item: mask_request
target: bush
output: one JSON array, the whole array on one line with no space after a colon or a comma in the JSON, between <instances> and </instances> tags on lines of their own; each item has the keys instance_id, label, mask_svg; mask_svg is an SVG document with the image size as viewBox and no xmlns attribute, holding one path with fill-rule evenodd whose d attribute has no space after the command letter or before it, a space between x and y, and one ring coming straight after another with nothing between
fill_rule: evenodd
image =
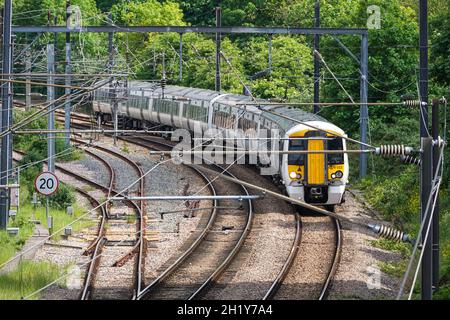
<instances>
[{"instance_id":1,"label":"bush","mask_svg":"<svg viewBox=\"0 0 450 320\"><path fill-rule=\"evenodd\" d=\"M65 210L65 208L72 205L75 201L74 189L64 184L60 184L60 185L57 192L49 197L49 205L54 208L62 210ZM45 198L43 198L41 203L45 203Z\"/></svg>"},{"instance_id":2,"label":"bush","mask_svg":"<svg viewBox=\"0 0 450 320\"><path fill-rule=\"evenodd\" d=\"M398 176L380 177L376 179L366 179L361 181L359 185L363 190L367 191L365 195L368 201L380 211L386 219L392 222L398 227L408 232L416 232L419 210L419 179L414 167L409 167Z\"/></svg>"},{"instance_id":3,"label":"bush","mask_svg":"<svg viewBox=\"0 0 450 320\"><path fill-rule=\"evenodd\" d=\"M450 298L450 285L448 284L440 287L433 295L433 300L449 300Z\"/></svg>"},{"instance_id":4,"label":"bush","mask_svg":"<svg viewBox=\"0 0 450 320\"><path fill-rule=\"evenodd\" d=\"M21 171L21 184L26 186L26 193L29 199L21 198L26 201L31 200L31 195L35 192L34 183L35 178L39 173L43 171L43 159L47 158L47 140L37 135L32 136L26 135L19 135L15 142L15 147L27 153L20 162L21 166L36 162L36 164L32 165ZM50 206L59 209L64 209L68 206L72 205L75 201L75 197L72 189L62 184L56 194L52 195L49 199ZM63 139L56 139L55 144L56 154L64 153L58 157L58 161L70 161L80 159L83 153L79 150L74 148L66 149ZM46 120L41 118L27 127L37 129L46 128ZM32 112L16 111L14 115L17 122ZM41 198L41 202L45 205L45 198Z\"/></svg>"},{"instance_id":5,"label":"bush","mask_svg":"<svg viewBox=\"0 0 450 320\"><path fill-rule=\"evenodd\" d=\"M366 191L365 196L369 203L382 213L383 217L387 220L392 222L400 229L410 234L412 236L416 238L420 222L419 212L420 208L419 198L419 176L415 167L406 167L403 172L390 176L374 177L362 180L358 183L358 187ZM450 299L449 289L450 277L450 200L448 194L448 189L442 186L440 193L440 233L441 277L440 281L441 285L441 289L437 291L434 297L436 299ZM398 244L385 240L378 240L372 243L374 246L393 251L400 252L405 259L409 250L404 244ZM380 265L383 271L395 275L401 275L404 270L404 262L407 260L403 260L398 263L392 264L384 263Z\"/></svg>"}]
</instances>

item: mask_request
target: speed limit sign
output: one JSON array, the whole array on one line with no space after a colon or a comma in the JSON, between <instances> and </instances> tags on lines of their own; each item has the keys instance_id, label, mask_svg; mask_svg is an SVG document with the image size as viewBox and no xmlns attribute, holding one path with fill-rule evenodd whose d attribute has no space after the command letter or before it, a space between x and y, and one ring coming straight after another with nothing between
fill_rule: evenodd
<instances>
[{"instance_id":1,"label":"speed limit sign","mask_svg":"<svg viewBox=\"0 0 450 320\"><path fill-rule=\"evenodd\" d=\"M42 172L36 177L35 182L35 188L38 193L48 196L56 192L58 188L59 184L58 177L57 179L56 175L51 172Z\"/></svg>"}]
</instances>

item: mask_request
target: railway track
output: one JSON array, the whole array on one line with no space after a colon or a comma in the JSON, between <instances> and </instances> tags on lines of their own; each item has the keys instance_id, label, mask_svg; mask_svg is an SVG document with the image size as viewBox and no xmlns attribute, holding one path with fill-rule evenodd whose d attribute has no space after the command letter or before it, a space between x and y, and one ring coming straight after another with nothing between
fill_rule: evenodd
<instances>
[{"instance_id":1,"label":"railway track","mask_svg":"<svg viewBox=\"0 0 450 320\"><path fill-rule=\"evenodd\" d=\"M299 250L302 239L302 222L301 213L302 209L299 209L295 214L295 236L290 249L289 254L281 269L265 294L262 298L264 300L277 298L277 292L279 288L283 286L283 282L289 273L296 259L303 254ZM337 219L326 217L319 217L323 222L325 224L331 224L334 232L334 240L333 244L334 248L332 255L329 257L330 263L325 275L324 276L324 280L319 293L311 298L322 300L326 299L339 263L342 247L342 233L340 224ZM157 138L141 137L135 138L121 137L121 139L144 146L155 149L161 149L157 146L162 146L170 149L173 146ZM199 295L194 296L198 297Z\"/></svg>"},{"instance_id":2,"label":"railway track","mask_svg":"<svg viewBox=\"0 0 450 320\"><path fill-rule=\"evenodd\" d=\"M199 297L226 268L239 251L251 227L253 216L252 204L250 199L245 204L246 215L242 215L242 210L233 208L234 203L228 200L215 201L215 207L220 207L211 214L207 224L193 246L191 246L179 256L176 260L165 265L159 276L150 283L142 292L138 299L194 299ZM212 181L212 177L207 177L208 183L212 188L213 194L239 193L250 194L244 186L238 187L234 185ZM172 146L142 138L120 138L127 141L151 149L172 147ZM233 225L226 225L233 222ZM220 167L215 167L221 171Z\"/></svg>"},{"instance_id":3,"label":"railway track","mask_svg":"<svg viewBox=\"0 0 450 320\"><path fill-rule=\"evenodd\" d=\"M226 210L222 208L231 208L229 201L223 200L214 202L214 207L205 226L199 234L196 240L173 262L166 263L159 276L150 283L136 299L145 299L154 298L159 294L159 298L170 298L174 299L187 298L191 299L197 296L215 279L220 275L239 250L250 228L252 217L251 201L249 200L247 206L247 215L240 218L243 227L239 230L236 237L223 248L218 248L213 242L215 233L220 230L221 226L227 220L226 215L231 213L235 215L241 215L239 210L233 210L227 209L226 212L219 214L218 210ZM225 257L214 259L214 263L222 261L222 263L214 268L209 267L201 273L197 275L201 282L197 281L197 287L192 286L188 286L181 290L174 291L168 280L176 276L182 279L186 279L185 275L177 272L185 266L191 265L193 260L198 259L202 256L204 251L213 251L216 250L218 255L225 255ZM193 167L189 166L203 177L209 186L213 194L217 194L217 190L223 187L212 182L210 178ZM150 147L154 149L154 145L149 146L150 141L143 139L138 142L136 139L123 139L148 148ZM244 191L248 194L246 188L242 187ZM235 188L235 186L227 186L230 188Z\"/></svg>"},{"instance_id":4,"label":"railway track","mask_svg":"<svg viewBox=\"0 0 450 320\"><path fill-rule=\"evenodd\" d=\"M316 216L304 215L302 218L303 229L301 238L298 242L298 251L287 259L279 276L279 281L276 282L275 289L268 292L264 299L312 299L323 300L327 299L332 282L338 268L340 260L342 248L342 231L339 221L333 218L322 216ZM325 239L317 239L318 225ZM306 281L308 279L317 279L311 283Z\"/></svg>"},{"instance_id":5,"label":"railway track","mask_svg":"<svg viewBox=\"0 0 450 320\"><path fill-rule=\"evenodd\" d=\"M214 228L214 224L218 215L216 209L213 209L205 226L198 236L196 240L189 246L187 250L172 263L168 265L165 269L158 278L153 281L150 285L146 287L139 296L134 295L136 299L140 299L148 297L150 291L154 294L154 288L162 283L164 278L168 277L181 267L183 262L189 264L188 257L194 253L196 249L202 252L202 251L199 247L204 239L207 237L210 230ZM198 289L198 294L205 287L218 275L220 271L216 271L211 274ZM216 189L212 186L211 181L207 176L195 168L191 167L196 172L203 177L209 186L212 193L216 195ZM225 268L226 264L231 260L233 255L237 252L239 245L237 245L235 250L230 252L228 259L225 259L224 264L221 268ZM214 208L228 207L226 205L222 205L216 201L214 203ZM106 152L110 152L109 149L99 146L92 146ZM249 219L243 231L245 235L246 230L251 222ZM238 241L242 242L245 236L243 235ZM81 142L75 139L74 142ZM170 298L178 298L176 297L170 296Z\"/></svg>"},{"instance_id":6,"label":"railway track","mask_svg":"<svg viewBox=\"0 0 450 320\"><path fill-rule=\"evenodd\" d=\"M201 297L204 293L206 288L210 287L214 282L223 272L243 245L245 238L250 230L250 224L246 235L241 237L239 245L233 252L233 256L228 259L226 259L221 269L216 271L203 283L196 282L198 289L194 291L192 286L184 289L176 290L168 284L167 279L170 279L176 270L183 270L182 265L183 261L189 261L187 257L191 256L198 260L194 253L195 249L206 236L207 230L211 230L211 226L214 226L215 213L211 213L208 223L209 227L205 227L203 235L198 238L198 243L193 247L188 250L162 272L160 277L154 280L149 286L145 287L141 294L136 298L141 299L156 299L160 298L187 299L193 299ZM302 239L302 228L301 215L297 213L295 216L295 236L289 254L280 271L266 292L262 299L273 299L284 298L277 292L283 288L285 279L289 275L291 268L302 254L299 250ZM326 299L340 259L340 254L342 245L340 225L337 220L325 217L320 218L331 220L327 222L332 224L334 229L334 247L332 256L330 258L330 263L318 294L313 297L321 300ZM120 136L119 138L142 147L159 150L162 148L171 148L171 145L158 140L158 138ZM86 117L81 116L76 118L80 121L86 121ZM161 289L165 283L167 289ZM78 126L83 127L79 123ZM297 297L290 297L294 299Z\"/></svg>"},{"instance_id":7,"label":"railway track","mask_svg":"<svg viewBox=\"0 0 450 320\"><path fill-rule=\"evenodd\" d=\"M116 261L115 266L121 266L124 264L135 255L134 274L133 297L137 296L141 289L143 283L143 279L146 248L145 233L145 227L144 204L141 200L138 205L132 201L126 201L134 210L136 214L136 237L135 244L126 255ZM144 195L144 179L142 178L144 174L141 168L138 164L119 153L104 147L98 146L93 146L86 142L78 139L72 139L72 141L86 147L92 148L111 155L116 158L120 159L131 166L140 179L138 188L137 195L142 196ZM112 193L115 195L119 195L118 191L113 190L114 178L115 177L114 170L110 163L103 157L86 149L85 150L88 154L102 162L110 173L110 183L108 193L108 198ZM105 233L105 224L101 224L99 228L98 234L104 237L99 237L92 243L97 247L97 243L106 243L101 239L107 237L107 230ZM95 268L91 271L89 268L88 277L89 278L91 272L94 274L98 274L98 268ZM89 293L88 287L93 287L93 283L85 283L86 292ZM90 260L96 261L97 260L94 249ZM85 294L80 297L87 300L90 296ZM110 218L110 213L106 218ZM105 207L109 208L109 204ZM121 241L116 239L116 242Z\"/></svg>"},{"instance_id":8,"label":"railway track","mask_svg":"<svg viewBox=\"0 0 450 320\"><path fill-rule=\"evenodd\" d=\"M80 295L80 300L97 299L102 298L102 294L99 294L95 284L101 264L104 249L107 242L107 226L111 219L109 211L109 203L100 206L100 201L81 188L75 187L76 191L86 197L94 205L100 209L100 219L95 238L85 251L85 253L90 255L90 258ZM135 211L137 217L136 222L136 237L136 244L130 249L128 254L117 261L119 262L128 260L136 253L133 290L132 288L132 294L127 297L128 293L117 290L118 294L112 295L116 298L132 298L139 292L143 277L143 266L145 254L144 232L142 232L144 223L144 219L142 218L143 206L139 205L132 201L126 200L126 205ZM111 195L116 196L120 195L118 191L113 188L115 177L115 173L109 162L99 155L86 149L85 152L90 156L100 161L107 169L110 177L108 187L91 179L67 169L63 166L56 164L55 168L59 171L101 191L107 196ZM87 144L79 139L75 142L85 145ZM18 151L14 151L23 156L25 153ZM136 171L138 165L134 163ZM124 161L128 158L122 156ZM142 195L141 191L139 190L139 195ZM111 298L108 292L106 295ZM110 153L115 154L112 150Z\"/></svg>"},{"instance_id":9,"label":"railway track","mask_svg":"<svg viewBox=\"0 0 450 320\"><path fill-rule=\"evenodd\" d=\"M333 256L332 263L330 267L327 275L326 280L323 286L318 299L323 300L327 299L329 291L331 287L333 279L335 275L340 261L342 249L342 229L339 220L332 218L330 218L335 227L335 248Z\"/></svg>"},{"instance_id":10,"label":"railway track","mask_svg":"<svg viewBox=\"0 0 450 320\"><path fill-rule=\"evenodd\" d=\"M92 298L96 275L100 265L100 259L106 239L105 237L107 220L110 218L109 209L109 202L101 206L102 213L97 230L97 234L95 239L85 251L85 255L90 253L90 261L88 265L86 274L80 296L80 300L87 300ZM86 149L86 153L99 160L108 170L110 179L107 193L107 197L109 197L113 191L113 188L115 180L115 173L113 169L107 161ZM97 205L100 206L100 201L96 200ZM89 195L86 191L85 194Z\"/></svg>"}]
</instances>

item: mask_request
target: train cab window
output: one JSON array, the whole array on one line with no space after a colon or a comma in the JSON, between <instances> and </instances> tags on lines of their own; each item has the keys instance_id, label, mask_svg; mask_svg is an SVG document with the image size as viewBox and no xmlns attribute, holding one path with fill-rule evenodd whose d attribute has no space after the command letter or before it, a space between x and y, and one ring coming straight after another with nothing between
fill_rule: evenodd
<instances>
[{"instance_id":1,"label":"train cab window","mask_svg":"<svg viewBox=\"0 0 450 320\"><path fill-rule=\"evenodd\" d=\"M328 150L343 150L343 145L342 138L335 138L327 141L327 146ZM336 154L328 154L327 157L328 164L332 165L335 164L344 164L344 154L342 153L338 153Z\"/></svg>"},{"instance_id":2,"label":"train cab window","mask_svg":"<svg viewBox=\"0 0 450 320\"><path fill-rule=\"evenodd\" d=\"M305 161L305 154L289 154L288 157L288 164L291 165L304 165ZM289 150L297 151L300 150L306 150L306 141L304 140L290 140L289 143Z\"/></svg>"}]
</instances>

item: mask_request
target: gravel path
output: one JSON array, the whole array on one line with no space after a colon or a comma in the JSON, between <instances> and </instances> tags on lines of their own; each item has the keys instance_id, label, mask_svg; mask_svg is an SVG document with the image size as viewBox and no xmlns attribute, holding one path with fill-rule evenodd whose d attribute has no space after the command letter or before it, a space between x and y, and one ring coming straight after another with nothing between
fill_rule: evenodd
<instances>
[{"instance_id":1,"label":"gravel path","mask_svg":"<svg viewBox=\"0 0 450 320\"><path fill-rule=\"evenodd\" d=\"M90 151L104 159L110 164L113 169L115 173L115 185L114 189L119 192L127 188L126 194L132 194L137 195L139 184L140 183L136 183L129 188L130 184L134 182L139 178L138 174L132 166L123 160L115 156L97 149L91 147Z\"/></svg>"},{"instance_id":2,"label":"gravel path","mask_svg":"<svg viewBox=\"0 0 450 320\"><path fill-rule=\"evenodd\" d=\"M82 160L76 161L70 163L71 167L74 166L80 166L80 170L84 170L81 172L86 172L89 174L88 177L103 185L108 186L109 184L109 175L103 164L98 160L90 156L86 155ZM89 150L92 151L92 149Z\"/></svg>"}]
</instances>

